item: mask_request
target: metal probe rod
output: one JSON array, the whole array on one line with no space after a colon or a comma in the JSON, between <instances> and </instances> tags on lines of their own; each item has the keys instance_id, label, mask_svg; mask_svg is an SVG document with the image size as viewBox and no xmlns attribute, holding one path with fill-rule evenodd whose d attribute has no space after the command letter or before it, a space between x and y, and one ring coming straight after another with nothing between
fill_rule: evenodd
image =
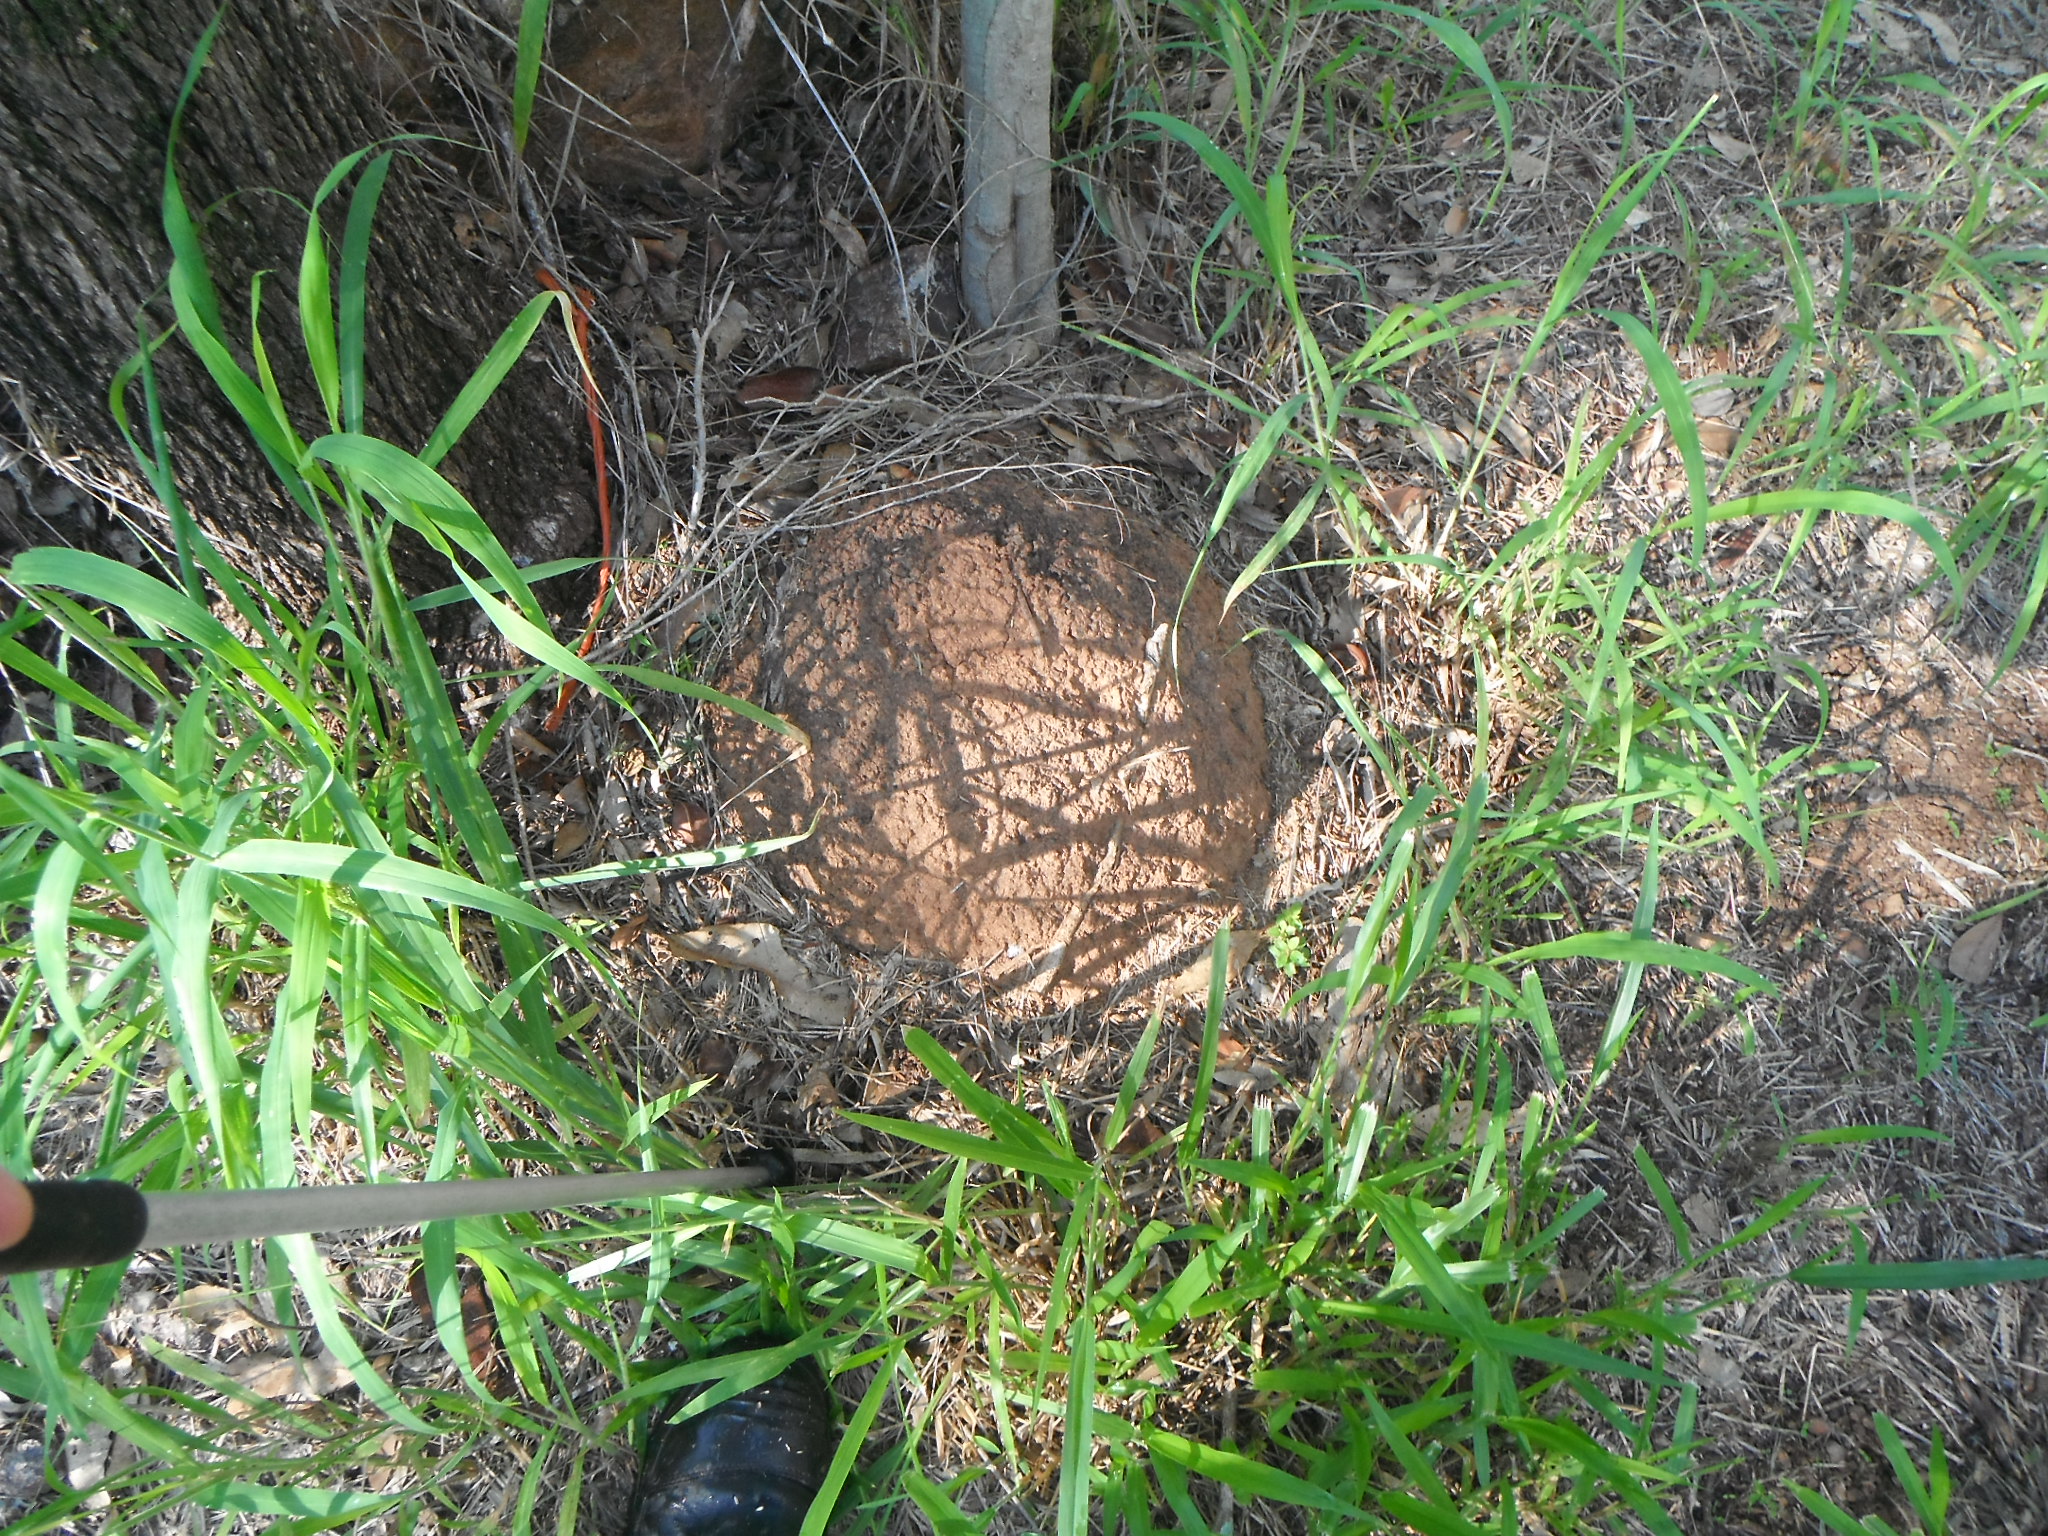
<instances>
[{"instance_id":1,"label":"metal probe rod","mask_svg":"<svg viewBox=\"0 0 2048 1536\"><path fill-rule=\"evenodd\" d=\"M769 1182L772 1171L761 1166L708 1170L661 1170L633 1173L468 1179L432 1182L159 1193L147 1193L148 1219L141 1248L190 1246L313 1232L343 1232L368 1228L410 1226L433 1220L517 1213L639 1196L736 1190Z\"/></svg>"},{"instance_id":2,"label":"metal probe rod","mask_svg":"<svg viewBox=\"0 0 2048 1536\"><path fill-rule=\"evenodd\" d=\"M27 1234L0 1254L0 1275L110 1263L144 1248L172 1248L297 1234L411 1226L449 1218L520 1213L580 1204L684 1193L727 1191L790 1182L795 1164L786 1154L770 1152L751 1165L727 1168L260 1189L153 1193L109 1180L31 1182L27 1187L34 1215Z\"/></svg>"}]
</instances>

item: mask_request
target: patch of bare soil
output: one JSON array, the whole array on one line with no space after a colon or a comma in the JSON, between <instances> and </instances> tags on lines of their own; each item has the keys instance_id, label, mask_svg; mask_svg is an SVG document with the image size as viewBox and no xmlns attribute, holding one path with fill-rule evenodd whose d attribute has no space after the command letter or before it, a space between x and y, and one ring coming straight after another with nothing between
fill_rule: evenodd
<instances>
[{"instance_id":1,"label":"patch of bare soil","mask_svg":"<svg viewBox=\"0 0 2048 1536\"><path fill-rule=\"evenodd\" d=\"M876 499L846 523L813 539L784 575L762 645L746 647L735 690L785 713L811 735L812 751L757 777L758 760L741 750L734 764L750 838L817 830L777 861L791 886L814 902L837 938L860 949L984 968L1037 989L1088 995L1184 956L1220 922L1270 820L1264 711L1248 657L1223 619L1220 589L1205 574L1187 587L1194 552L1157 531L1086 500L1056 497L1018 476L988 475Z\"/></svg>"}]
</instances>

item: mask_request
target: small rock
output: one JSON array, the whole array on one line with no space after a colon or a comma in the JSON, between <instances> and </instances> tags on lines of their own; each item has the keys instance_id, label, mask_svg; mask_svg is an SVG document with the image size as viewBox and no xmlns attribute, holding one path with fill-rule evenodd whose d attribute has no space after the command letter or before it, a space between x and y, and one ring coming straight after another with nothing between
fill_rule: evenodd
<instances>
[{"instance_id":1,"label":"small rock","mask_svg":"<svg viewBox=\"0 0 2048 1536\"><path fill-rule=\"evenodd\" d=\"M837 361L842 368L858 373L876 373L905 365L956 335L965 317L959 293L958 265L953 253L930 246L912 246L901 251L901 264L884 256L849 277L843 290Z\"/></svg>"}]
</instances>

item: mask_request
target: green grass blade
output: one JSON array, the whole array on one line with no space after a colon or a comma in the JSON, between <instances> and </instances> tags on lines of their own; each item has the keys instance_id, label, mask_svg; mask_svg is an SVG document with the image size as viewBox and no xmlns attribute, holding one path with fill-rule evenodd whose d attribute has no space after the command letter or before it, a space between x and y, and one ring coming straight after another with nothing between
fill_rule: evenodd
<instances>
[{"instance_id":1,"label":"green grass blade","mask_svg":"<svg viewBox=\"0 0 2048 1536\"><path fill-rule=\"evenodd\" d=\"M386 151L372 159L363 170L351 198L343 238L338 295L337 365L340 385L342 426L348 433L362 433L365 423L368 260L375 213L395 151Z\"/></svg>"},{"instance_id":2,"label":"green grass blade","mask_svg":"<svg viewBox=\"0 0 2048 1536\"><path fill-rule=\"evenodd\" d=\"M522 356L550 306L559 303L566 317L572 314L567 295L547 291L529 301L498 338L489 353L460 391L418 455L419 461L429 467L436 466L456 444ZM537 0L527 0L530 10ZM546 0L538 0L544 10Z\"/></svg>"},{"instance_id":3,"label":"green grass blade","mask_svg":"<svg viewBox=\"0 0 2048 1536\"><path fill-rule=\"evenodd\" d=\"M1814 1264L1803 1265L1790 1272L1789 1278L1807 1285L1825 1289L1929 1291L1972 1288L1978 1286L2048 1279L2048 1258L2014 1257L1998 1259Z\"/></svg>"},{"instance_id":4,"label":"green grass blade","mask_svg":"<svg viewBox=\"0 0 2048 1536\"><path fill-rule=\"evenodd\" d=\"M517 37L512 110L512 121L515 152L523 153L528 139L550 16L551 0L523 0Z\"/></svg>"}]
</instances>

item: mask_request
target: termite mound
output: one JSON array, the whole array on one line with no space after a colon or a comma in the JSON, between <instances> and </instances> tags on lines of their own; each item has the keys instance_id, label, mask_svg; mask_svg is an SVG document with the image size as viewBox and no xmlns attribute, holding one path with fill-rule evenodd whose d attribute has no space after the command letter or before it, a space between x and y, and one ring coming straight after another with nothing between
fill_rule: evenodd
<instances>
[{"instance_id":1,"label":"termite mound","mask_svg":"<svg viewBox=\"0 0 2048 1536\"><path fill-rule=\"evenodd\" d=\"M1264 712L1248 657L1216 587L1183 542L1091 501L1054 495L1014 475L988 474L954 484L910 487L870 501L854 517L812 538L790 563L730 682L808 731L813 751L774 767L773 738L735 739L721 752L743 836L798 832L818 814L816 833L770 865L848 945L986 969L997 978L1077 1001L1184 959L1226 913L1270 821Z\"/></svg>"}]
</instances>

